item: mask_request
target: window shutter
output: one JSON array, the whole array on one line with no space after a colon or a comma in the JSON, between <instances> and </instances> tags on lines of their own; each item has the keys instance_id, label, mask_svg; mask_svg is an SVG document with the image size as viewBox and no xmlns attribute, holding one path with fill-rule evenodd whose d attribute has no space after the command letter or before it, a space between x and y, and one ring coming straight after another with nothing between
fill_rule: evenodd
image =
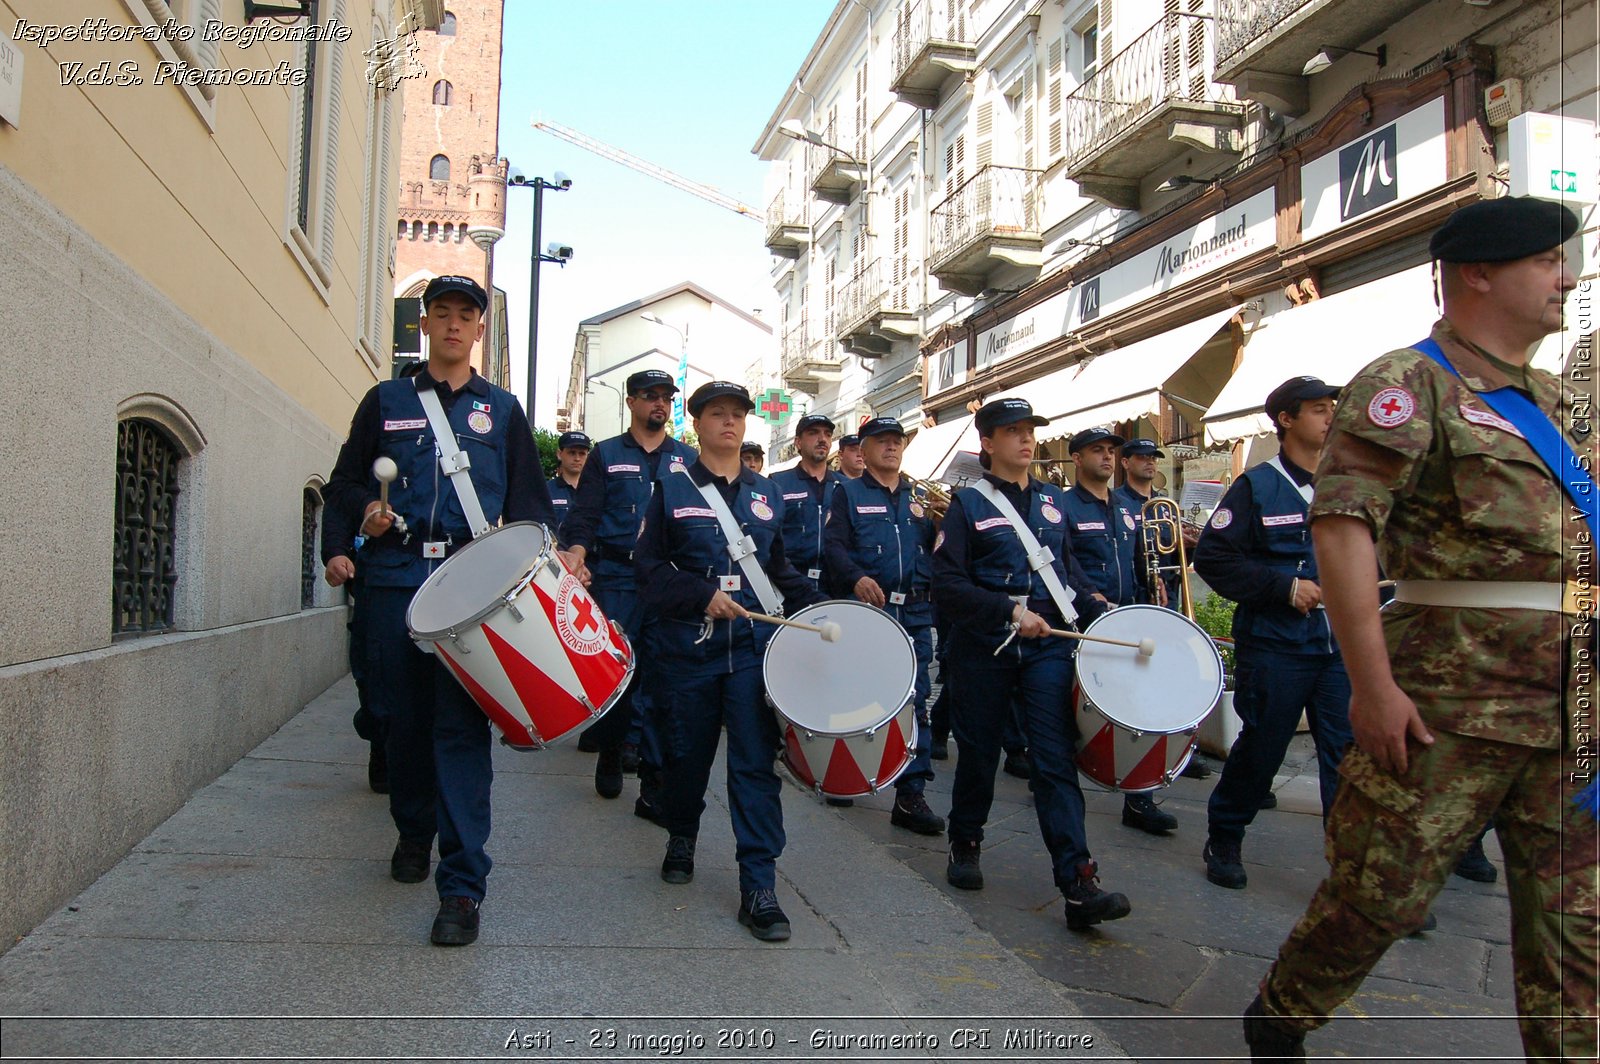
<instances>
[{"instance_id":1,"label":"window shutter","mask_svg":"<svg viewBox=\"0 0 1600 1064\"><path fill-rule=\"evenodd\" d=\"M1036 169L1036 132L1035 125L1036 109L1034 64L1030 61L1025 70L1022 85L1022 97L1023 101L1021 111L1022 126L1023 166L1028 169Z\"/></svg>"},{"instance_id":2,"label":"window shutter","mask_svg":"<svg viewBox=\"0 0 1600 1064\"><path fill-rule=\"evenodd\" d=\"M1047 145L1048 161L1052 162L1062 154L1062 106L1064 69L1063 40L1058 38L1051 41L1048 49L1046 75L1048 100L1047 107L1048 129Z\"/></svg>"},{"instance_id":3,"label":"window shutter","mask_svg":"<svg viewBox=\"0 0 1600 1064\"><path fill-rule=\"evenodd\" d=\"M994 119L994 105L992 100L986 100L979 105L977 114L975 163L977 171L991 165Z\"/></svg>"},{"instance_id":4,"label":"window shutter","mask_svg":"<svg viewBox=\"0 0 1600 1064\"><path fill-rule=\"evenodd\" d=\"M318 253L323 267L331 276L337 219L339 142L342 119L343 81L343 43L335 38L322 43L327 61L321 64L326 88L322 96L326 108L318 223ZM341 24L345 21L345 0L336 0L329 18Z\"/></svg>"}]
</instances>

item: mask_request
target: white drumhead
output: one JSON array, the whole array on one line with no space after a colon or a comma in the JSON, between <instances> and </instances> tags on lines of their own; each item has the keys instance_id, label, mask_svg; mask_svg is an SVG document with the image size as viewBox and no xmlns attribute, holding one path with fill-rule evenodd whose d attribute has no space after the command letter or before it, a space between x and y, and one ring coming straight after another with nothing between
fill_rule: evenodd
<instances>
[{"instance_id":1,"label":"white drumhead","mask_svg":"<svg viewBox=\"0 0 1600 1064\"><path fill-rule=\"evenodd\" d=\"M836 600L807 607L788 618L807 624L837 623L842 631L838 642L825 642L817 633L780 626L766 648L763 669L769 700L783 717L808 731L846 735L869 730L892 717L913 697L916 671L915 649L907 632L887 613L858 601Z\"/></svg>"},{"instance_id":2,"label":"white drumhead","mask_svg":"<svg viewBox=\"0 0 1600 1064\"><path fill-rule=\"evenodd\" d=\"M407 625L415 635L423 637L440 636L452 629L458 630L482 618L545 557L549 541L542 524L519 521L494 530L472 541L444 562L419 589L408 609Z\"/></svg>"},{"instance_id":3,"label":"white drumhead","mask_svg":"<svg viewBox=\"0 0 1600 1064\"><path fill-rule=\"evenodd\" d=\"M1109 720L1138 732L1174 733L1195 726L1204 718L1222 691L1222 664L1214 643L1202 629L1182 615L1150 604L1120 607L1101 616L1085 630L1086 634L1134 642L1153 639L1156 652L1147 658L1136 649L1080 640L1077 658L1077 680L1084 693Z\"/></svg>"}]
</instances>

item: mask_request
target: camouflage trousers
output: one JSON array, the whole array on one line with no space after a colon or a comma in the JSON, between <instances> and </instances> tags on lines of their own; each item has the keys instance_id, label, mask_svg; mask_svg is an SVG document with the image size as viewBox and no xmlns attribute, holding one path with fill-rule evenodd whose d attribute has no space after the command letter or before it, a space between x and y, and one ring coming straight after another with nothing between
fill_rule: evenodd
<instances>
[{"instance_id":1,"label":"camouflage trousers","mask_svg":"<svg viewBox=\"0 0 1600 1064\"><path fill-rule=\"evenodd\" d=\"M1570 801L1578 788L1568 781L1560 751L1503 744L1434 730L1434 746L1409 743L1409 768L1401 778L1385 772L1357 747L1350 748L1339 769L1343 779L1327 822L1326 854L1330 870L1260 986L1263 1005L1286 1026L1310 1031L1327 1023L1333 1010L1349 998L1392 943L1420 927L1454 865L1492 814L1504 854L1511 909L1516 1002L1523 1044L1530 1058L1596 1060L1598 858L1596 822Z\"/></svg>"}]
</instances>

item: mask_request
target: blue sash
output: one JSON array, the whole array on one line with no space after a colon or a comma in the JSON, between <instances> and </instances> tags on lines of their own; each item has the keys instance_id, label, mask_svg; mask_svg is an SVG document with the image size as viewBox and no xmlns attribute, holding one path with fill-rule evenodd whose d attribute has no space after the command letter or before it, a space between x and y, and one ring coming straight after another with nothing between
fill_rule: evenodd
<instances>
[{"instance_id":1,"label":"blue sash","mask_svg":"<svg viewBox=\"0 0 1600 1064\"><path fill-rule=\"evenodd\" d=\"M1595 542L1600 542L1600 495L1588 470L1556 425L1525 395L1514 387L1509 386L1489 391L1476 393L1489 407L1519 430L1530 447L1556 478L1585 519ZM1430 337L1411 346L1430 357L1457 378L1461 376L1450 363L1437 343Z\"/></svg>"}]
</instances>

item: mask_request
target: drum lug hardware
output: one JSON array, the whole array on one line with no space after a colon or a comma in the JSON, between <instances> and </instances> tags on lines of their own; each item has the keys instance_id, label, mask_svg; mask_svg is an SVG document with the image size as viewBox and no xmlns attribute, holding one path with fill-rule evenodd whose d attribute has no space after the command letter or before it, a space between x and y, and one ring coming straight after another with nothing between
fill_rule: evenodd
<instances>
[{"instance_id":1,"label":"drum lug hardware","mask_svg":"<svg viewBox=\"0 0 1600 1064\"><path fill-rule=\"evenodd\" d=\"M463 654L468 654L471 652L469 648L461 642L459 634L454 629L450 629L447 634L449 638L455 646L458 651Z\"/></svg>"},{"instance_id":2,"label":"drum lug hardware","mask_svg":"<svg viewBox=\"0 0 1600 1064\"><path fill-rule=\"evenodd\" d=\"M1138 740L1142 738L1144 733L1141 730L1131 729L1131 735L1134 740Z\"/></svg>"},{"instance_id":3,"label":"drum lug hardware","mask_svg":"<svg viewBox=\"0 0 1600 1064\"><path fill-rule=\"evenodd\" d=\"M518 622L523 622L525 618L515 602L517 595L513 593L504 597L503 601L510 615Z\"/></svg>"},{"instance_id":4,"label":"drum lug hardware","mask_svg":"<svg viewBox=\"0 0 1600 1064\"><path fill-rule=\"evenodd\" d=\"M589 698L585 696L579 699L580 702L593 718L597 713L597 709Z\"/></svg>"}]
</instances>

